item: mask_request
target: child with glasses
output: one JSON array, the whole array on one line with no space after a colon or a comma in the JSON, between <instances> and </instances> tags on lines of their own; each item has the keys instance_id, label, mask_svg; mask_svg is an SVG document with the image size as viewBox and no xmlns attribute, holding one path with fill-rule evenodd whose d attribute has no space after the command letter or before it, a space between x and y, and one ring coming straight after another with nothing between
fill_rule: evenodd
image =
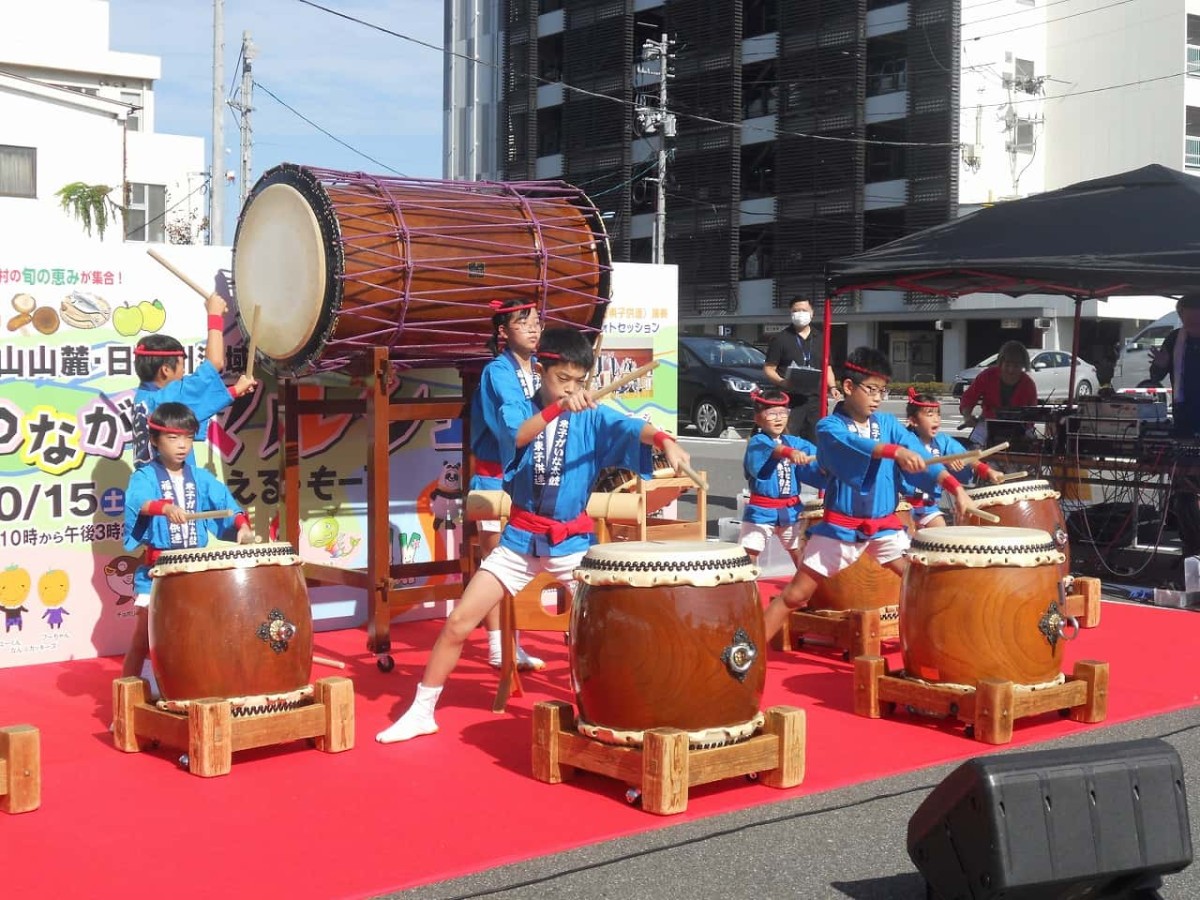
<instances>
[{"instance_id":1,"label":"child with glasses","mask_svg":"<svg viewBox=\"0 0 1200 900\"><path fill-rule=\"evenodd\" d=\"M747 443L743 466L751 495L743 513L739 542L753 561L757 560L772 537L777 538L799 568L806 524L801 516L800 484L804 483L819 488L825 488L826 479L816 462L816 447L810 441L786 433L790 413L788 395L780 390L767 389L750 394L755 408L755 422L759 430Z\"/></svg>"},{"instance_id":2,"label":"child with glasses","mask_svg":"<svg viewBox=\"0 0 1200 900\"><path fill-rule=\"evenodd\" d=\"M817 461L828 476L822 520L810 528L801 564L791 582L774 598L765 613L767 637L773 637L785 623L790 610L805 607L821 582L854 564L863 553L869 553L881 565L902 576L908 564L903 554L910 544L903 522L896 516L900 476L902 472L924 491L940 487L949 494L960 512L970 505L965 491L944 465L930 464L918 439L894 416L878 410L892 375L888 360L878 349L857 347L842 365L840 386L845 397L830 414L817 422Z\"/></svg>"},{"instance_id":3,"label":"child with glasses","mask_svg":"<svg viewBox=\"0 0 1200 900\"><path fill-rule=\"evenodd\" d=\"M495 358L482 370L479 386L472 399L470 427L470 446L474 461L469 490L502 490L504 469L513 456L516 429L533 413L531 400L541 383L534 366L534 354L543 329L535 301L511 298L491 301L493 334L487 345ZM502 642L499 606L487 612L484 623L488 637L490 666L498 669L502 663ZM485 560L500 542L499 521L480 521L478 525L480 558ZM524 671L544 668L544 661L526 653L518 640L516 651L517 666Z\"/></svg>"}]
</instances>

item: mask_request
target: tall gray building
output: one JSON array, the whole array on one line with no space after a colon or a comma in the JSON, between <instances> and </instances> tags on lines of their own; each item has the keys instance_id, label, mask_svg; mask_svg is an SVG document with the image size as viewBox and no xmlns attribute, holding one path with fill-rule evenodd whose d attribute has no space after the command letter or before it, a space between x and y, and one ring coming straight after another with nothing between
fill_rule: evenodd
<instances>
[{"instance_id":1,"label":"tall gray building","mask_svg":"<svg viewBox=\"0 0 1200 900\"><path fill-rule=\"evenodd\" d=\"M680 266L680 323L690 331L732 326L737 335L758 341L794 296L824 297L824 262L951 219L956 213L958 168L959 0L525 0L447 0L447 46L486 62L447 59L446 174L454 177L561 178L583 187L606 214L616 260L651 261L658 148L667 141L665 261ZM658 108L658 63L641 61L645 41L674 40L667 107L676 117L676 135L664 138L661 127L648 132L638 111ZM837 303L838 320L850 323L853 337L885 343L879 314L849 297ZM921 318L931 330L942 301L908 297L889 318ZM467 163L471 156L485 161L495 152L495 167Z\"/></svg>"}]
</instances>

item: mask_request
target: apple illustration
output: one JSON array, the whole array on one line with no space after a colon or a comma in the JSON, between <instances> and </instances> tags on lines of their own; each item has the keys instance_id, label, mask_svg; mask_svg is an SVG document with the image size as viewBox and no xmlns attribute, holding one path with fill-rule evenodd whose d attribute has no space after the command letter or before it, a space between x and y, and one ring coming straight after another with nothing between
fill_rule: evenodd
<instances>
[{"instance_id":1,"label":"apple illustration","mask_svg":"<svg viewBox=\"0 0 1200 900\"><path fill-rule=\"evenodd\" d=\"M114 327L118 333L124 336L134 336L141 330L143 319L142 310L137 306L131 306L127 303L117 308L112 312L112 320Z\"/></svg>"},{"instance_id":2,"label":"apple illustration","mask_svg":"<svg viewBox=\"0 0 1200 900\"><path fill-rule=\"evenodd\" d=\"M160 301L157 299L153 301L143 301L138 304L142 319L141 324L142 330L149 332L158 332L165 323L166 313L165 309Z\"/></svg>"}]
</instances>

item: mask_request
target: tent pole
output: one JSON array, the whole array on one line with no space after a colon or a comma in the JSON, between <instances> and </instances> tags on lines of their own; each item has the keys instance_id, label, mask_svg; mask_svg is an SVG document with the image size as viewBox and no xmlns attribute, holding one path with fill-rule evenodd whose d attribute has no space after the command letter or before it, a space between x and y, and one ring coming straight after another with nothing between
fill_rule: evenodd
<instances>
[{"instance_id":1,"label":"tent pole","mask_svg":"<svg viewBox=\"0 0 1200 900\"><path fill-rule=\"evenodd\" d=\"M1077 372L1077 364L1079 353L1080 330L1082 305L1084 298L1078 295L1073 298L1075 302L1072 347L1072 355L1070 368L1068 405L1069 409L1074 407Z\"/></svg>"},{"instance_id":2,"label":"tent pole","mask_svg":"<svg viewBox=\"0 0 1200 900\"><path fill-rule=\"evenodd\" d=\"M828 399L830 390L832 386L827 383L827 376L830 366L831 331L832 323L832 300L827 289L824 297L823 326L823 361L820 380L820 412L822 417L828 414Z\"/></svg>"}]
</instances>

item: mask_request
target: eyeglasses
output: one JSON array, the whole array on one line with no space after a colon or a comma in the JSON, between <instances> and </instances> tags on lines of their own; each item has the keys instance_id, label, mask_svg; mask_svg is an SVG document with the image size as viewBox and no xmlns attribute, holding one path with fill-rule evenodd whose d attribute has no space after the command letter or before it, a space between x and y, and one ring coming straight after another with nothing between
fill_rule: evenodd
<instances>
[{"instance_id":1,"label":"eyeglasses","mask_svg":"<svg viewBox=\"0 0 1200 900\"><path fill-rule=\"evenodd\" d=\"M530 332L543 330L543 326L540 320L530 321L525 319L524 321L510 322L505 326L510 330L517 330Z\"/></svg>"},{"instance_id":2,"label":"eyeglasses","mask_svg":"<svg viewBox=\"0 0 1200 900\"><path fill-rule=\"evenodd\" d=\"M855 386L861 389L871 397L882 400L888 399L889 395L889 391L887 387L879 387L858 382Z\"/></svg>"},{"instance_id":3,"label":"eyeglasses","mask_svg":"<svg viewBox=\"0 0 1200 900\"><path fill-rule=\"evenodd\" d=\"M790 411L784 407L771 407L766 409L761 410L760 414L768 418L787 418Z\"/></svg>"}]
</instances>

